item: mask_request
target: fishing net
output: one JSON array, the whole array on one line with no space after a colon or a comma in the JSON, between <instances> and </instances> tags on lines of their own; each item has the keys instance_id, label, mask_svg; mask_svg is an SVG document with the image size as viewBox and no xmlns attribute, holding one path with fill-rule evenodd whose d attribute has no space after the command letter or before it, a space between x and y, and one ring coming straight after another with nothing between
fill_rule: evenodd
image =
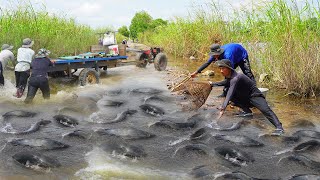
<instances>
[{"instance_id":1,"label":"fishing net","mask_svg":"<svg viewBox=\"0 0 320 180\"><path fill-rule=\"evenodd\" d=\"M207 82L202 82L192 81L192 79L188 77L184 79L179 83L171 88L172 93L173 92L177 92L177 94L185 96L184 97L185 102L182 102L181 104L185 110L196 110L200 108L206 101L212 89L212 86Z\"/></svg>"}]
</instances>

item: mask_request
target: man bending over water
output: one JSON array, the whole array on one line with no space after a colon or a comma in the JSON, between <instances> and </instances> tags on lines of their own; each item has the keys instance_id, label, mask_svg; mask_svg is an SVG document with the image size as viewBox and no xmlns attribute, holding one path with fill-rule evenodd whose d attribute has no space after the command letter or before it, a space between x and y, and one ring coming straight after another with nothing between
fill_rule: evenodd
<instances>
[{"instance_id":1,"label":"man bending over water","mask_svg":"<svg viewBox=\"0 0 320 180\"><path fill-rule=\"evenodd\" d=\"M263 95L260 90L256 87L255 82L250 79L250 78L243 74L237 73L232 67L230 60L226 59L223 59L219 61L214 62L220 69L221 74L225 77L225 80L220 83L212 83L212 85L217 86L217 84L224 86L224 83L230 84L230 87L227 92L226 97L222 105L219 109L220 109L218 120L223 115L227 106L230 101L243 110L243 114L252 115L250 108L255 107L261 111L264 115L277 129L272 133L279 135L285 133L281 123L275 113L271 109L268 105Z\"/></svg>"}]
</instances>

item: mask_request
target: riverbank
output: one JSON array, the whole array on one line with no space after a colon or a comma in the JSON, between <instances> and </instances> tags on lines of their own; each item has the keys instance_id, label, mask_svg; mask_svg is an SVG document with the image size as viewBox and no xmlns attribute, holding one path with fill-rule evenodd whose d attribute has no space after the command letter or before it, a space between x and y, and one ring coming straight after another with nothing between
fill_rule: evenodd
<instances>
[{"instance_id":1,"label":"riverbank","mask_svg":"<svg viewBox=\"0 0 320 180\"><path fill-rule=\"evenodd\" d=\"M277 104L281 107L275 111L282 115L281 116L282 119L291 119L293 122L291 115L297 116L295 119L302 119L307 116L316 121L320 121L320 119L314 118L320 115L320 99L316 98L305 98L301 99L301 97L297 96L293 93L289 93L284 89L282 89L276 86L267 86L267 84L258 82L258 87L270 88L267 94L267 99L272 105ZM200 59L193 60L180 58L179 56L175 56L171 54L167 54L169 61L167 70L167 76L166 78L168 86L172 86L173 84L178 82L200 67L204 61ZM222 80L223 76L219 72L218 68L211 64L206 70L215 72L213 76L203 75L200 74L195 80L204 82L213 81L213 82ZM215 98L215 96L219 95L221 88L214 88L208 99L206 103L207 106L217 106L221 102ZM143 44L130 42L128 45L135 48L142 49L149 49L149 46ZM134 58L136 54L131 54L130 58ZM304 114L299 118L299 113ZM164 53L167 53L166 48ZM253 71L257 71L255 68Z\"/></svg>"},{"instance_id":2,"label":"riverbank","mask_svg":"<svg viewBox=\"0 0 320 180\"><path fill-rule=\"evenodd\" d=\"M298 1L275 0L271 1L252 3L253 8L239 10L228 5L223 6L220 4L213 3L201 8L197 8L186 18L178 18L172 23L166 26L157 28L156 32L146 32L141 35L147 44L156 44L162 46L168 53L178 57L182 57L183 61L192 56L204 62L208 59L208 53L210 45L214 43L220 43L221 45L229 43L242 43L248 51L250 62L256 78L263 74L268 74L268 79L264 82L264 86L275 88L281 88L287 93L296 94L301 98L315 98L320 96L320 65L319 61L320 53L319 45L320 37L319 20L317 9L318 4L313 4L309 0L302 4ZM224 12L228 12L227 16Z\"/></svg>"},{"instance_id":3,"label":"riverbank","mask_svg":"<svg viewBox=\"0 0 320 180\"><path fill-rule=\"evenodd\" d=\"M298 98L294 96L288 95L286 91L282 89L275 87L269 87L269 91L267 93L267 100L275 112L284 123L286 127L290 127L290 124L303 119L308 120L315 122L320 122L320 120L318 117L320 114L320 99L304 99ZM172 56L170 56L169 60L167 72L167 77L168 85L179 82L179 79L183 79L185 77L190 73L195 71L203 62L199 61L184 59ZM215 87L212 91L203 107L214 108L218 107L222 104L221 99L216 98L217 95L221 94L221 87ZM215 71L215 76L200 75L193 80L197 81L204 82L212 81L214 82L223 80L222 76L219 72L218 68L212 65L205 70ZM258 83L258 87L266 87L262 84ZM230 109L231 111L235 110Z\"/></svg>"}]
</instances>

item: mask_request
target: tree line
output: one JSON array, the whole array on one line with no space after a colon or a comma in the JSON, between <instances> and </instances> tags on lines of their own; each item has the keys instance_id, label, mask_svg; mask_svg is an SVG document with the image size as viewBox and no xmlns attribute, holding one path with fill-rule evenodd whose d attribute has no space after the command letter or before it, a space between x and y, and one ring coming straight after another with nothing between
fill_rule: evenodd
<instances>
[{"instance_id":1,"label":"tree line","mask_svg":"<svg viewBox=\"0 0 320 180\"><path fill-rule=\"evenodd\" d=\"M127 26L123 26L118 29L118 32L124 36L128 38L130 38L134 40L138 38L138 35L145 32L146 31L152 30L160 26L164 26L168 24L168 21L164 20L160 18L154 19L145 11L140 11L139 13L138 11L132 19L129 28Z\"/></svg>"}]
</instances>

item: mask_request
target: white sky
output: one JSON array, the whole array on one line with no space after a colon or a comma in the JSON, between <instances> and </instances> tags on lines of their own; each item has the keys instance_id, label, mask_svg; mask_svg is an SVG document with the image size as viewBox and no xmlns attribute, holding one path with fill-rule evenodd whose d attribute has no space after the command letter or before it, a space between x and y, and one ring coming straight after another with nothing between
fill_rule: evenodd
<instances>
[{"instance_id":1,"label":"white sky","mask_svg":"<svg viewBox=\"0 0 320 180\"><path fill-rule=\"evenodd\" d=\"M155 19L157 18L161 18L165 20L173 20L175 16L182 17L187 16L189 12L193 12L193 7L200 7L198 6L206 7L209 2L218 2L218 0L152 0L80 0L0 0L0 5L1 9L9 9L13 6L11 5L20 3L24 1L31 2L36 9L43 9L43 4L46 8L46 11L65 17L72 17L79 23L88 25L93 28L104 27L112 27L116 29L124 25L129 26L132 19L137 12L144 10ZM249 7L253 0L220 0L220 2L225 2L229 4L234 8L240 8Z\"/></svg>"}]
</instances>

